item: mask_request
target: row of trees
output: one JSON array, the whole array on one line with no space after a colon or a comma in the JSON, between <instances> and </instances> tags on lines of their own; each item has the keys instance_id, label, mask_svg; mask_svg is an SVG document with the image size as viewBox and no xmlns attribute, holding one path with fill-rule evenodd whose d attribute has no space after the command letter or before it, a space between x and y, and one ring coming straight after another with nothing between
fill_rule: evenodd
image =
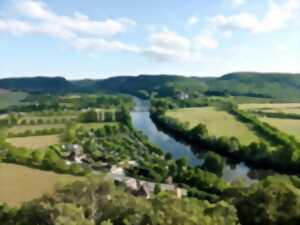
<instances>
[{"instance_id":1,"label":"row of trees","mask_svg":"<svg viewBox=\"0 0 300 225\"><path fill-rule=\"evenodd\" d=\"M98 111L94 109L87 110L87 111L80 114L79 121L84 123L99 122L119 122L124 124L128 126L131 124L131 121L128 109L126 108L121 108L116 111L108 110L104 110Z\"/></svg>"},{"instance_id":2,"label":"row of trees","mask_svg":"<svg viewBox=\"0 0 300 225\"><path fill-rule=\"evenodd\" d=\"M50 135L59 134L63 132L65 128L58 128L52 127L54 128L47 128L39 130L29 130L29 129L23 132L18 132L16 133L12 132L8 132L7 138L21 137L38 136Z\"/></svg>"}]
</instances>

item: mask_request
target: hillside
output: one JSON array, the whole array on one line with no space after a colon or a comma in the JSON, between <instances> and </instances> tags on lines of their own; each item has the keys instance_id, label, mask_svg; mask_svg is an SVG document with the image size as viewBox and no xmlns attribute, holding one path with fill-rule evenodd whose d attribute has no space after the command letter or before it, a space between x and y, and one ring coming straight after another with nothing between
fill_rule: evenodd
<instances>
[{"instance_id":1,"label":"hillside","mask_svg":"<svg viewBox=\"0 0 300 225\"><path fill-rule=\"evenodd\" d=\"M266 97L279 98L300 98L300 74L273 73L244 73L233 73L225 75L219 78L213 80L209 80L207 83L211 92L225 92L229 94L236 95L262 96Z\"/></svg>"},{"instance_id":2,"label":"hillside","mask_svg":"<svg viewBox=\"0 0 300 225\"><path fill-rule=\"evenodd\" d=\"M102 80L96 82L95 87L102 90L118 92L122 92L130 94L137 95L141 94L141 92L145 92L149 93L151 92L155 92L163 96L168 95L173 95L176 91L199 92L203 92L207 90L207 86L202 82L196 78L188 78L180 76L170 75L142 75L135 77L129 76L115 77Z\"/></svg>"},{"instance_id":3,"label":"hillside","mask_svg":"<svg viewBox=\"0 0 300 225\"><path fill-rule=\"evenodd\" d=\"M11 78L1 79L0 82L0 88L4 88L7 89L20 91L35 92L66 92L72 90L74 87L71 83L64 78L60 77L32 77L30 78Z\"/></svg>"},{"instance_id":4,"label":"hillside","mask_svg":"<svg viewBox=\"0 0 300 225\"><path fill-rule=\"evenodd\" d=\"M236 95L273 98L282 99L300 98L300 74L272 73L260 73L244 72L242 73L231 73L218 78L211 78L187 77L172 75L150 75L128 76L120 76L99 80L85 80L69 81L64 78L60 77L51 78L47 77L19 78L9 78L0 80L0 88L22 91L37 92L58 92L81 91L93 91L118 92L147 97L151 93L156 93L162 96L172 96L181 91L191 94L221 95Z\"/></svg>"}]
</instances>

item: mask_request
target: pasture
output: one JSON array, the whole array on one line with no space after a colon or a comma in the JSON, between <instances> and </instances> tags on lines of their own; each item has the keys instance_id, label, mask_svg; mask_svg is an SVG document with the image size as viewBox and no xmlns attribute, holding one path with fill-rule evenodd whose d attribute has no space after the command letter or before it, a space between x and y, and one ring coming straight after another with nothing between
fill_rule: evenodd
<instances>
[{"instance_id":1,"label":"pasture","mask_svg":"<svg viewBox=\"0 0 300 225\"><path fill-rule=\"evenodd\" d=\"M259 119L262 121L267 123L290 135L291 135L295 136L300 142L300 120L288 119L271 118L267 117L260 117Z\"/></svg>"},{"instance_id":2,"label":"pasture","mask_svg":"<svg viewBox=\"0 0 300 225\"><path fill-rule=\"evenodd\" d=\"M8 138L7 140L8 142L17 147L24 147L30 149L41 149L49 147L51 145L57 144L60 143L60 139L59 135L47 135L43 136L32 136L26 137Z\"/></svg>"},{"instance_id":3,"label":"pasture","mask_svg":"<svg viewBox=\"0 0 300 225\"><path fill-rule=\"evenodd\" d=\"M70 183L84 178L67 175L57 174L53 172L43 171L22 166L12 164L0 163L0 178L1 182L0 189L0 203L6 203L10 206L15 207L20 206L21 203L40 197L44 194L51 194L55 189L56 185Z\"/></svg>"},{"instance_id":4,"label":"pasture","mask_svg":"<svg viewBox=\"0 0 300 225\"><path fill-rule=\"evenodd\" d=\"M295 109L299 108L300 110L300 103L265 103L257 104L259 103L255 103L251 104L240 104L239 107L240 109L245 110L252 110L250 111L257 110L276 110L274 109L278 110Z\"/></svg>"},{"instance_id":5,"label":"pasture","mask_svg":"<svg viewBox=\"0 0 300 225\"><path fill-rule=\"evenodd\" d=\"M20 104L20 101L24 99L27 95L26 93L22 92L13 92L6 90L1 89L0 92L0 109L4 109L14 105Z\"/></svg>"},{"instance_id":6,"label":"pasture","mask_svg":"<svg viewBox=\"0 0 300 225\"><path fill-rule=\"evenodd\" d=\"M191 128L201 123L206 125L210 135L214 135L218 137L222 136L233 137L237 137L241 143L246 144L259 140L259 137L252 131L248 128L246 124L238 121L235 117L224 111L220 111L213 107L203 107L199 108L185 108L169 111L167 112L167 116L171 116L171 117L175 118L184 123L188 123L190 128Z\"/></svg>"}]
</instances>

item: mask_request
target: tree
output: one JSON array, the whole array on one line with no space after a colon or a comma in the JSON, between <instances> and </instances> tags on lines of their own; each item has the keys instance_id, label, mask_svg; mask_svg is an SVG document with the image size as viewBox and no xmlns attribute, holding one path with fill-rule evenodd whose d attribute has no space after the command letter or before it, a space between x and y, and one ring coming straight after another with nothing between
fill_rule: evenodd
<instances>
[{"instance_id":1,"label":"tree","mask_svg":"<svg viewBox=\"0 0 300 225\"><path fill-rule=\"evenodd\" d=\"M76 124L72 123L68 123L64 132L61 137L63 141L69 143L73 143L76 139Z\"/></svg>"},{"instance_id":2,"label":"tree","mask_svg":"<svg viewBox=\"0 0 300 225\"><path fill-rule=\"evenodd\" d=\"M114 120L114 113L111 111L105 111L104 114L104 121L107 122L113 122Z\"/></svg>"},{"instance_id":3,"label":"tree","mask_svg":"<svg viewBox=\"0 0 300 225\"><path fill-rule=\"evenodd\" d=\"M222 176L223 171L225 162L224 163L224 159L219 155L213 152L209 152L205 155L204 159L204 163L202 166L203 169L216 174L219 176Z\"/></svg>"},{"instance_id":4,"label":"tree","mask_svg":"<svg viewBox=\"0 0 300 225\"><path fill-rule=\"evenodd\" d=\"M190 135L195 138L197 138L204 139L208 137L208 132L207 127L203 124L199 123L201 124L199 124L192 129L190 131Z\"/></svg>"},{"instance_id":5,"label":"tree","mask_svg":"<svg viewBox=\"0 0 300 225\"><path fill-rule=\"evenodd\" d=\"M177 158L176 163L179 169L183 169L183 168L187 167L188 163L188 159L186 157L182 157L178 159Z\"/></svg>"},{"instance_id":6,"label":"tree","mask_svg":"<svg viewBox=\"0 0 300 225\"><path fill-rule=\"evenodd\" d=\"M55 219L54 220L55 225L95 225L95 223L91 220L86 218L85 215L84 210L82 207L78 207L74 204L68 203L59 203L61 204L57 204L54 209L55 213L53 214L57 215Z\"/></svg>"},{"instance_id":7,"label":"tree","mask_svg":"<svg viewBox=\"0 0 300 225\"><path fill-rule=\"evenodd\" d=\"M173 158L172 154L168 152L168 153L165 154L165 159L167 160L171 160Z\"/></svg>"},{"instance_id":8,"label":"tree","mask_svg":"<svg viewBox=\"0 0 300 225\"><path fill-rule=\"evenodd\" d=\"M298 187L299 187L300 182L299 178L294 177L280 176L276 176L274 177L270 177L262 181L251 189L248 194L244 197L237 199L236 207L238 210L239 217L243 225L258 225L262 224L275 225L281 225L285 224L292 225L298 225L300 216L300 196Z\"/></svg>"},{"instance_id":9,"label":"tree","mask_svg":"<svg viewBox=\"0 0 300 225\"><path fill-rule=\"evenodd\" d=\"M37 151L33 151L31 154L30 161L31 159L33 163L37 165L41 165L44 157L44 152L40 150L35 150Z\"/></svg>"},{"instance_id":10,"label":"tree","mask_svg":"<svg viewBox=\"0 0 300 225\"><path fill-rule=\"evenodd\" d=\"M90 109L92 110L89 110L85 112L80 115L80 121L86 123L98 122L98 114L96 110Z\"/></svg>"},{"instance_id":11,"label":"tree","mask_svg":"<svg viewBox=\"0 0 300 225\"><path fill-rule=\"evenodd\" d=\"M155 184L154 190L154 194L158 195L161 191L161 186L159 184Z\"/></svg>"}]
</instances>

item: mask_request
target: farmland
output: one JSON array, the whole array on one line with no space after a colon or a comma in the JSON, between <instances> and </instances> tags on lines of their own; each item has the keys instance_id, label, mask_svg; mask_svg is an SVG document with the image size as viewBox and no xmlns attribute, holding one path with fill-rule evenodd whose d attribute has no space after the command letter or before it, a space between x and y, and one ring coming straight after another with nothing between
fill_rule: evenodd
<instances>
[{"instance_id":1,"label":"farmland","mask_svg":"<svg viewBox=\"0 0 300 225\"><path fill-rule=\"evenodd\" d=\"M245 110L278 110L295 109L300 108L300 103L255 103L253 104L240 104L239 107L240 109Z\"/></svg>"},{"instance_id":2,"label":"farmland","mask_svg":"<svg viewBox=\"0 0 300 225\"><path fill-rule=\"evenodd\" d=\"M269 124L281 130L290 135L291 135L295 136L300 142L300 120L286 119L272 118L264 117L260 117L260 120Z\"/></svg>"},{"instance_id":3,"label":"farmland","mask_svg":"<svg viewBox=\"0 0 300 225\"><path fill-rule=\"evenodd\" d=\"M47 135L43 136L33 136L23 137L9 138L7 141L13 145L17 147L24 147L30 149L37 149L46 148L50 146L51 145L58 144L60 141L59 135Z\"/></svg>"},{"instance_id":4,"label":"farmland","mask_svg":"<svg viewBox=\"0 0 300 225\"><path fill-rule=\"evenodd\" d=\"M53 192L57 184L61 184L76 181L74 180L83 179L68 175L64 175L33 169L27 167L4 163L0 163L0 178L1 182L0 189L0 204L5 202L11 206L18 206L22 203L39 197L44 194Z\"/></svg>"},{"instance_id":5,"label":"farmland","mask_svg":"<svg viewBox=\"0 0 300 225\"><path fill-rule=\"evenodd\" d=\"M236 120L235 117L224 111L220 111L213 107L204 107L200 108L189 108L179 109L167 112L167 116L173 117L184 123L188 123L190 128L191 128L201 123L206 124L207 128L210 135L214 135L218 137L223 136L231 137L232 136L236 137L240 139L241 143L248 144L259 139L246 125Z\"/></svg>"},{"instance_id":6,"label":"farmland","mask_svg":"<svg viewBox=\"0 0 300 225\"><path fill-rule=\"evenodd\" d=\"M4 109L10 106L11 106L21 103L19 102L25 98L27 94L23 92L13 92L1 89L0 92L0 109Z\"/></svg>"}]
</instances>

